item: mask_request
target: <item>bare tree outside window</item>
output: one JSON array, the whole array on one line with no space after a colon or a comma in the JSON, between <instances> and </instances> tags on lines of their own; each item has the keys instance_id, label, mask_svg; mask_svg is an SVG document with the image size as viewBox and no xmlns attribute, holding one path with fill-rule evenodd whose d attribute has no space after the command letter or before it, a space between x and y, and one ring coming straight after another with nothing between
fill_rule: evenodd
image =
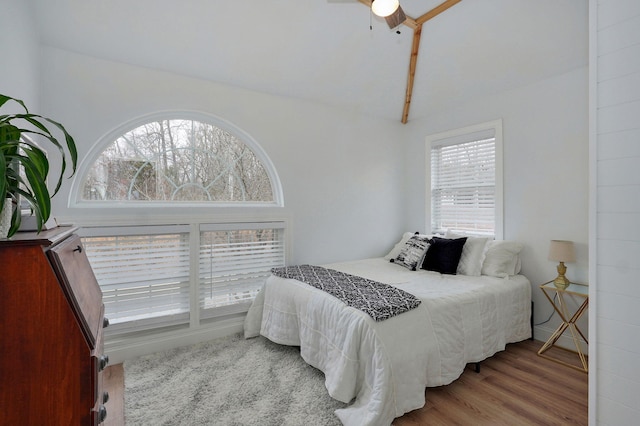
<instances>
[{"instance_id":1,"label":"bare tree outside window","mask_svg":"<svg viewBox=\"0 0 640 426\"><path fill-rule=\"evenodd\" d=\"M193 120L179 119L166 119L146 123L122 135L103 151L88 172L82 191L82 200L124 201L219 202L227 203L244 202L273 202L274 196L271 182L261 162L247 145L229 132L214 125Z\"/></svg>"}]
</instances>

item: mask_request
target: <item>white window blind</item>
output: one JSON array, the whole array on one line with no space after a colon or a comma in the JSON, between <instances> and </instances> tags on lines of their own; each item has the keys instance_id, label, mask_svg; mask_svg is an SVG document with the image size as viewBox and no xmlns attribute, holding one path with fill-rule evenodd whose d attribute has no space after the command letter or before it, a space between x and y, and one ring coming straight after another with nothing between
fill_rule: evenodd
<instances>
[{"instance_id":1,"label":"white window blind","mask_svg":"<svg viewBox=\"0 0 640 426\"><path fill-rule=\"evenodd\" d=\"M82 229L83 241L86 252L103 293L103 299L105 306L105 315L110 319L110 327L104 331L113 334L189 323L190 302L190 266L188 226L144 226L142 227L114 227Z\"/></svg>"},{"instance_id":2,"label":"white window blind","mask_svg":"<svg viewBox=\"0 0 640 426\"><path fill-rule=\"evenodd\" d=\"M496 140L494 131L484 131L433 142L431 146L431 224L432 232L443 233L448 230L480 235L495 235L496 210Z\"/></svg>"},{"instance_id":3,"label":"white window blind","mask_svg":"<svg viewBox=\"0 0 640 426\"><path fill-rule=\"evenodd\" d=\"M256 223L217 225L202 225L200 235L199 276L199 296L200 318L203 319L246 311L272 268L284 266L285 262L284 231L284 223L280 222Z\"/></svg>"}]
</instances>

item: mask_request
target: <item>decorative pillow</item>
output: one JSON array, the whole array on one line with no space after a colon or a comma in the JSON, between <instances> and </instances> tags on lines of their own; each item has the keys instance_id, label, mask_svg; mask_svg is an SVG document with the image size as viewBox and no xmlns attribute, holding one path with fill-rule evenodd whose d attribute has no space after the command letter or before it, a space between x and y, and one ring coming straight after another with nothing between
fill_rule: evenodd
<instances>
[{"instance_id":1,"label":"decorative pillow","mask_svg":"<svg viewBox=\"0 0 640 426\"><path fill-rule=\"evenodd\" d=\"M411 270L416 270L422 262L427 251L430 245L431 240L427 236L421 235L413 235L405 244L396 258L390 260L393 262L399 264Z\"/></svg>"},{"instance_id":2,"label":"decorative pillow","mask_svg":"<svg viewBox=\"0 0 640 426\"><path fill-rule=\"evenodd\" d=\"M480 276L485 255L485 249L490 238L467 236L457 268L457 274L472 276ZM445 237L451 239L462 238L463 235L447 231Z\"/></svg>"},{"instance_id":3,"label":"decorative pillow","mask_svg":"<svg viewBox=\"0 0 640 426\"><path fill-rule=\"evenodd\" d=\"M447 239L445 238L433 237L431 244L426 254L422 265L422 269L430 270L439 272L443 274L456 274L459 261L467 238Z\"/></svg>"},{"instance_id":4,"label":"decorative pillow","mask_svg":"<svg viewBox=\"0 0 640 426\"><path fill-rule=\"evenodd\" d=\"M396 258L404 247L406 243L414 234L415 233L409 232L405 232L402 237L401 239L384 258L387 260L391 260Z\"/></svg>"},{"instance_id":5,"label":"decorative pillow","mask_svg":"<svg viewBox=\"0 0 640 426\"><path fill-rule=\"evenodd\" d=\"M482 275L486 275L504 278L510 275L514 275L518 273L520 269L519 264L519 254L523 247L523 244L512 241L489 241L487 250L481 271Z\"/></svg>"}]
</instances>

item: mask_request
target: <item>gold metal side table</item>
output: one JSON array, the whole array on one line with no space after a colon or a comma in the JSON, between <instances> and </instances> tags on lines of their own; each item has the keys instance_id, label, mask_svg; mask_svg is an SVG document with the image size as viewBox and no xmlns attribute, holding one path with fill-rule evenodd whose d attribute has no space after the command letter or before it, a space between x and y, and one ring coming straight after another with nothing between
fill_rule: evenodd
<instances>
[{"instance_id":1,"label":"gold metal side table","mask_svg":"<svg viewBox=\"0 0 640 426\"><path fill-rule=\"evenodd\" d=\"M538 355L586 373L588 372L588 362L580 344L580 336L587 345L588 341L576 323L588 307L589 295L589 286L582 284L572 283L564 289L556 287L552 281L540 285L541 289L560 317L562 322L538 352ZM555 345L557 341L568 328L571 333L576 350L575 351L557 346L558 348L578 354L582 367L577 366L552 357L544 353ZM568 306L565 297L575 297L584 299L577 309L572 315Z\"/></svg>"}]
</instances>

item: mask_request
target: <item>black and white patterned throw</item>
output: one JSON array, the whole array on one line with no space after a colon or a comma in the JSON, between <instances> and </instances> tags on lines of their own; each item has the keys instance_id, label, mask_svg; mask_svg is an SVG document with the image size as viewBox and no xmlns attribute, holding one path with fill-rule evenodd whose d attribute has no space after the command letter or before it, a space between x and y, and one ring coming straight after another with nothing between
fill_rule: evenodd
<instances>
[{"instance_id":1,"label":"black and white patterned throw","mask_svg":"<svg viewBox=\"0 0 640 426\"><path fill-rule=\"evenodd\" d=\"M339 299L349 306L365 312L376 321L381 321L392 317L415 308L420 305L421 301L413 295L393 286L335 270L313 265L297 265L288 267L274 268L270 272L279 277L298 280L328 293Z\"/></svg>"}]
</instances>

